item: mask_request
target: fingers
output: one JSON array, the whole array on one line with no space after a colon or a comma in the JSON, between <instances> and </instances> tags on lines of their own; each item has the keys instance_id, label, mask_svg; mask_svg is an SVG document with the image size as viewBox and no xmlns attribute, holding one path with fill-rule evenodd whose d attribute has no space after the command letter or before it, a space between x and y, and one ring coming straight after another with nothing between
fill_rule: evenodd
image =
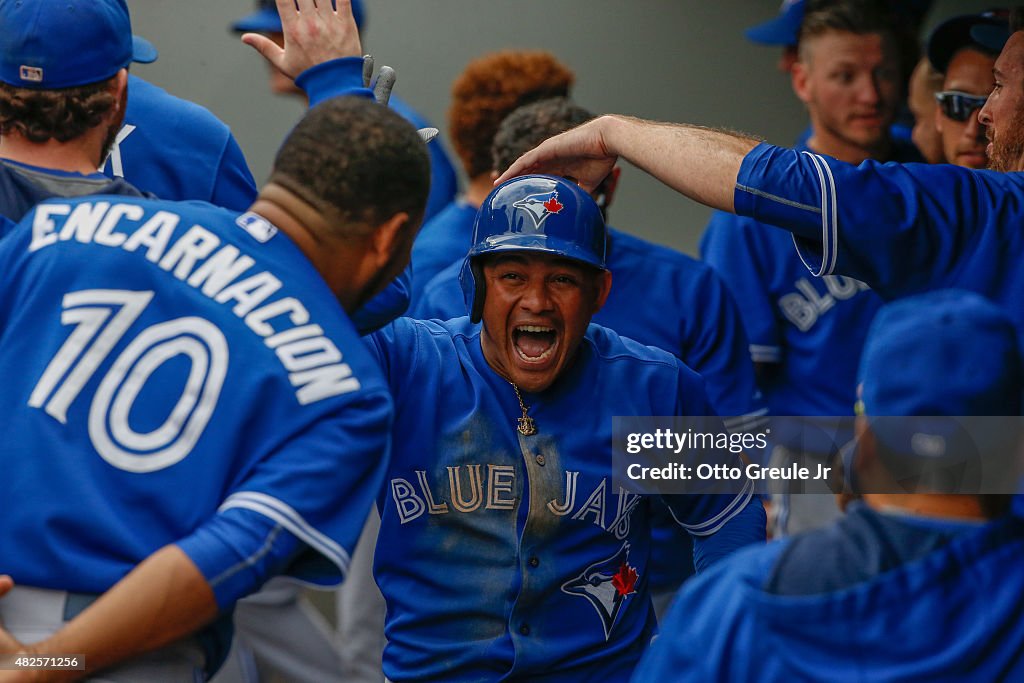
<instances>
[{"instance_id":1,"label":"fingers","mask_svg":"<svg viewBox=\"0 0 1024 683\"><path fill-rule=\"evenodd\" d=\"M284 56L284 50L271 40L263 35L252 33L245 33L241 39L243 43L253 48L263 56L270 64L279 69Z\"/></svg>"},{"instance_id":2,"label":"fingers","mask_svg":"<svg viewBox=\"0 0 1024 683\"><path fill-rule=\"evenodd\" d=\"M372 55L367 54L363 56L363 70L362 72L363 86L368 88L370 87L374 66L374 60Z\"/></svg>"},{"instance_id":3,"label":"fingers","mask_svg":"<svg viewBox=\"0 0 1024 683\"><path fill-rule=\"evenodd\" d=\"M10 591L14 584L13 579L8 575L0 575L0 597L3 597L6 593Z\"/></svg>"},{"instance_id":4,"label":"fingers","mask_svg":"<svg viewBox=\"0 0 1024 683\"><path fill-rule=\"evenodd\" d=\"M397 76L393 68L385 65L381 67L380 72L374 85L374 98L378 103L386 106L389 102L392 90L395 84Z\"/></svg>"},{"instance_id":5,"label":"fingers","mask_svg":"<svg viewBox=\"0 0 1024 683\"><path fill-rule=\"evenodd\" d=\"M515 177L531 173L535 170L538 156L536 148L528 152L513 162L511 166L495 179L493 184L497 186Z\"/></svg>"}]
</instances>

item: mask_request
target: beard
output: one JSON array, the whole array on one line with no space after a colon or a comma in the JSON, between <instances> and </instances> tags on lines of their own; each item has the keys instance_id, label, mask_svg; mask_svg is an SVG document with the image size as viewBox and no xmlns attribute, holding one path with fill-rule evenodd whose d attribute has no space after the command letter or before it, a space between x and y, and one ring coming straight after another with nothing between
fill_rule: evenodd
<instances>
[{"instance_id":1,"label":"beard","mask_svg":"<svg viewBox=\"0 0 1024 683\"><path fill-rule=\"evenodd\" d=\"M994 137L992 128L988 128L988 136L992 145L988 169L1003 172L1010 172L1024 170L1024 111L1017 111L1003 134Z\"/></svg>"}]
</instances>

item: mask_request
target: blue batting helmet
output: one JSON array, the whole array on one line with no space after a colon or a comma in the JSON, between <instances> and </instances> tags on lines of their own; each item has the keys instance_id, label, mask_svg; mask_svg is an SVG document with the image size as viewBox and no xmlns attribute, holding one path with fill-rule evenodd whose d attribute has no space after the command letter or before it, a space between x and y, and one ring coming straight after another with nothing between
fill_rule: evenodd
<instances>
[{"instance_id":1,"label":"blue batting helmet","mask_svg":"<svg viewBox=\"0 0 1024 683\"><path fill-rule=\"evenodd\" d=\"M540 175L516 177L492 191L482 204L475 221L472 246L464 262L460 279L471 320L477 323L481 318L484 296L484 286L479 256L514 251L529 251L556 255L600 269L605 271L606 229L600 210L592 198L575 184L562 178Z\"/></svg>"}]
</instances>

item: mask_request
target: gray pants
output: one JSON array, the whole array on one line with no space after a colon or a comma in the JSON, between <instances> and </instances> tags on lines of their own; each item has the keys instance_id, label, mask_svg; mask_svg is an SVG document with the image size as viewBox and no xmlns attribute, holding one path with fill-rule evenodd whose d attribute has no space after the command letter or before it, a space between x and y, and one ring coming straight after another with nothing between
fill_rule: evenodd
<instances>
[{"instance_id":1,"label":"gray pants","mask_svg":"<svg viewBox=\"0 0 1024 683\"><path fill-rule=\"evenodd\" d=\"M84 605L83 597L63 591L16 586L0 600L0 621L15 638L26 644L35 643L52 635L80 610L76 605ZM202 648L194 639L188 638L98 673L86 679L95 683L123 683L145 681L152 683L177 683L206 681L204 670L205 659Z\"/></svg>"}]
</instances>

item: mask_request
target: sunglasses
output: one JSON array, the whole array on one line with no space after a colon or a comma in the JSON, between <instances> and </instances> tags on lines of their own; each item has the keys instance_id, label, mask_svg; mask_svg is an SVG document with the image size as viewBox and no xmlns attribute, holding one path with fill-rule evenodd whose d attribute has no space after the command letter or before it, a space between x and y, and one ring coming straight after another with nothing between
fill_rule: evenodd
<instances>
[{"instance_id":1,"label":"sunglasses","mask_svg":"<svg viewBox=\"0 0 1024 683\"><path fill-rule=\"evenodd\" d=\"M943 91L935 94L935 98L943 114L952 121L963 122L968 121L975 112L984 106L987 100L987 96L978 96L956 91Z\"/></svg>"}]
</instances>

